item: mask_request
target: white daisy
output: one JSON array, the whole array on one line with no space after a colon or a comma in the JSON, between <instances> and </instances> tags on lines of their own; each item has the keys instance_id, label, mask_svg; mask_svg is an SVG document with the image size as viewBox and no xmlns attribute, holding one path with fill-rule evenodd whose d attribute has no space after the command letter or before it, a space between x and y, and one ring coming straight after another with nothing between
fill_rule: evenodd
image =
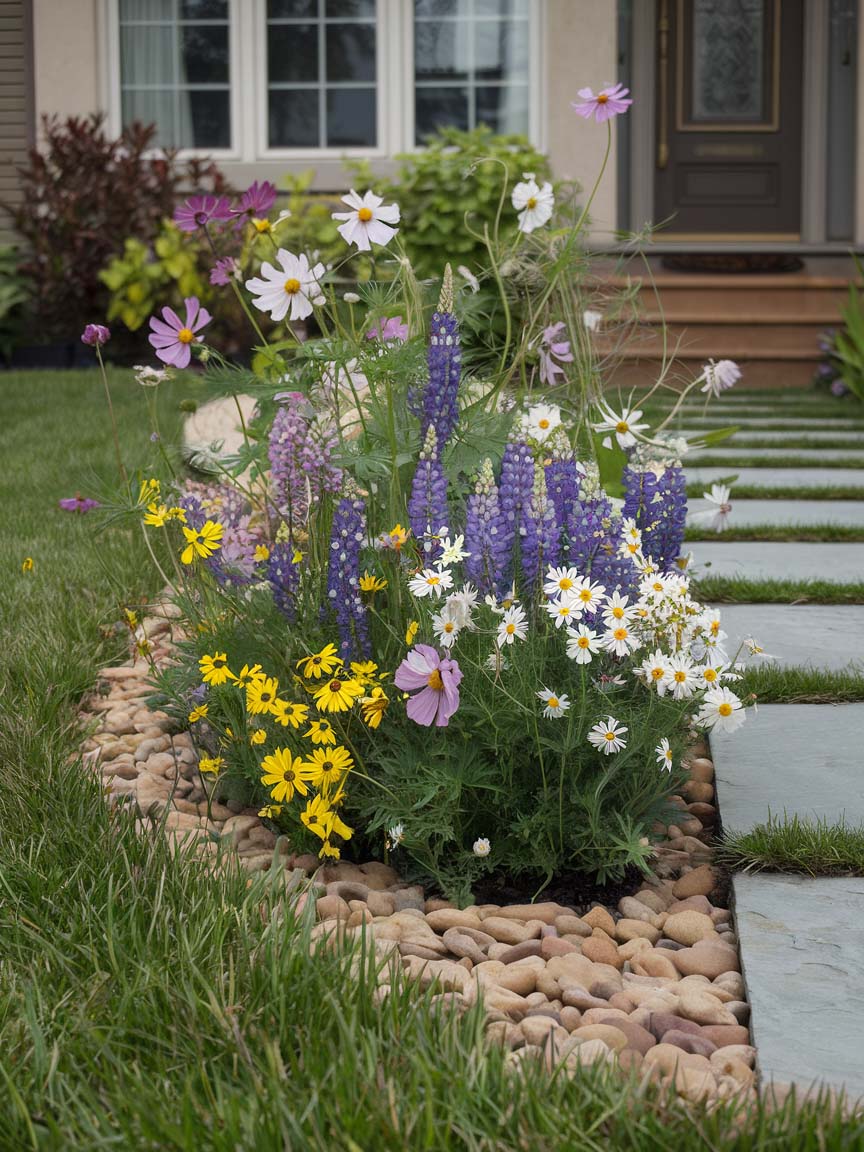
<instances>
[{"instance_id":1,"label":"white daisy","mask_svg":"<svg viewBox=\"0 0 864 1152\"><path fill-rule=\"evenodd\" d=\"M621 623L626 624L633 619L635 612L635 607L628 604L629 596L623 596L616 590L611 596L607 596L603 609L603 622L608 628L612 628Z\"/></svg>"},{"instance_id":2,"label":"white daisy","mask_svg":"<svg viewBox=\"0 0 864 1152\"><path fill-rule=\"evenodd\" d=\"M648 685L656 687L659 695L663 696L670 684L672 677L672 671L668 658L658 649L649 656L645 658L639 668L639 673Z\"/></svg>"},{"instance_id":3,"label":"white daisy","mask_svg":"<svg viewBox=\"0 0 864 1152\"><path fill-rule=\"evenodd\" d=\"M709 690L705 695L695 722L699 726L712 730L716 729L725 732L733 732L744 723L745 717L742 701L725 686Z\"/></svg>"},{"instance_id":4,"label":"white daisy","mask_svg":"<svg viewBox=\"0 0 864 1152\"><path fill-rule=\"evenodd\" d=\"M557 597L562 593L575 592L581 584L582 580L575 567L559 567L549 566L543 588L544 593L550 597Z\"/></svg>"},{"instance_id":5,"label":"white daisy","mask_svg":"<svg viewBox=\"0 0 864 1152\"><path fill-rule=\"evenodd\" d=\"M703 366L702 372L696 382L704 380L704 384L700 391L704 393L710 393L719 398L722 392L731 388L742 378L742 372L737 363L731 360L725 359L716 362L711 360Z\"/></svg>"},{"instance_id":6,"label":"white daisy","mask_svg":"<svg viewBox=\"0 0 864 1152\"><path fill-rule=\"evenodd\" d=\"M370 251L372 243L383 246L389 243L398 230L390 226L398 223L400 219L400 210L397 204L384 205L382 197L375 195L372 191L368 191L361 197L352 189L348 195L341 198L353 210L349 212L336 212L332 214L332 219L346 221L336 229L346 242L357 246L358 251Z\"/></svg>"},{"instance_id":7,"label":"white daisy","mask_svg":"<svg viewBox=\"0 0 864 1152\"><path fill-rule=\"evenodd\" d=\"M536 693L537 697L544 702L546 706L543 710L543 716L547 718L559 718L565 714L570 707L570 701L566 694L558 694L544 688Z\"/></svg>"},{"instance_id":8,"label":"white daisy","mask_svg":"<svg viewBox=\"0 0 864 1152\"><path fill-rule=\"evenodd\" d=\"M603 638L602 645L604 649L611 652L620 657L626 656L640 647L641 642L623 622L608 631Z\"/></svg>"},{"instance_id":9,"label":"white daisy","mask_svg":"<svg viewBox=\"0 0 864 1152\"><path fill-rule=\"evenodd\" d=\"M453 585L453 578L451 573L445 569L424 569L408 582L409 591L418 598L429 597L439 598L444 590L448 590Z\"/></svg>"},{"instance_id":10,"label":"white daisy","mask_svg":"<svg viewBox=\"0 0 864 1152\"><path fill-rule=\"evenodd\" d=\"M600 651L600 642L598 634L584 624L580 624L576 630L572 631L567 641L567 655L579 664L586 664L591 662L593 655Z\"/></svg>"},{"instance_id":11,"label":"white daisy","mask_svg":"<svg viewBox=\"0 0 864 1152\"><path fill-rule=\"evenodd\" d=\"M642 537L642 533L636 524L635 520L631 518L623 518L621 524L621 533L623 537L641 544Z\"/></svg>"},{"instance_id":12,"label":"white daisy","mask_svg":"<svg viewBox=\"0 0 864 1152\"><path fill-rule=\"evenodd\" d=\"M557 628L564 627L574 624L581 618L583 610L581 603L568 594L564 594L559 599L546 603L545 608L547 612L554 621Z\"/></svg>"},{"instance_id":13,"label":"white daisy","mask_svg":"<svg viewBox=\"0 0 864 1152\"><path fill-rule=\"evenodd\" d=\"M678 652L669 658L669 664L671 675L669 687L675 700L690 698L699 682L693 662L687 654Z\"/></svg>"},{"instance_id":14,"label":"white daisy","mask_svg":"<svg viewBox=\"0 0 864 1152\"><path fill-rule=\"evenodd\" d=\"M521 606L516 605L505 610L501 621L498 626L497 641L499 648L505 644L513 644L515 640L524 640L528 634L527 617Z\"/></svg>"},{"instance_id":15,"label":"white daisy","mask_svg":"<svg viewBox=\"0 0 864 1152\"><path fill-rule=\"evenodd\" d=\"M461 627L458 615L458 609L452 611L449 600L440 613L433 615L432 620L433 629L442 647L447 648L452 648L458 637Z\"/></svg>"},{"instance_id":16,"label":"white daisy","mask_svg":"<svg viewBox=\"0 0 864 1152\"><path fill-rule=\"evenodd\" d=\"M477 590L472 584L467 583L447 598L447 607L453 619L457 621L460 628L473 628L472 613L478 602L479 595Z\"/></svg>"},{"instance_id":17,"label":"white daisy","mask_svg":"<svg viewBox=\"0 0 864 1152\"><path fill-rule=\"evenodd\" d=\"M698 666L695 670L697 677L707 689L718 687L728 678L736 679L735 674L729 672L729 664L721 661L717 662L708 659L705 664Z\"/></svg>"},{"instance_id":18,"label":"white daisy","mask_svg":"<svg viewBox=\"0 0 864 1152\"><path fill-rule=\"evenodd\" d=\"M246 281L245 287L253 296L252 304L260 311L269 313L273 321L282 321L290 311L289 320L302 320L313 312L312 300L320 295L319 279L325 274L325 266L319 262L312 268L305 254L295 255L280 247L276 254L278 268L266 261L261 265L260 276Z\"/></svg>"},{"instance_id":19,"label":"white daisy","mask_svg":"<svg viewBox=\"0 0 864 1152\"><path fill-rule=\"evenodd\" d=\"M671 773L673 765L673 753L668 738L663 737L656 747L655 752L657 756L657 762L663 770Z\"/></svg>"},{"instance_id":20,"label":"white daisy","mask_svg":"<svg viewBox=\"0 0 864 1152\"><path fill-rule=\"evenodd\" d=\"M579 581L579 586L573 592L574 599L581 603L584 611L593 614L600 605L605 595L605 587L598 582L592 584L590 578L584 578Z\"/></svg>"},{"instance_id":21,"label":"white daisy","mask_svg":"<svg viewBox=\"0 0 864 1152\"><path fill-rule=\"evenodd\" d=\"M464 534L460 534L451 542L449 536L440 540L441 554L435 562L440 566L448 566L452 564L460 562L471 554L463 549L464 539Z\"/></svg>"},{"instance_id":22,"label":"white daisy","mask_svg":"<svg viewBox=\"0 0 864 1152\"><path fill-rule=\"evenodd\" d=\"M592 309L587 309L583 311L583 324L587 331L594 332L599 330L603 320L603 313Z\"/></svg>"},{"instance_id":23,"label":"white daisy","mask_svg":"<svg viewBox=\"0 0 864 1152\"><path fill-rule=\"evenodd\" d=\"M527 432L529 436L540 443L544 442L551 432L561 424L560 408L553 405L538 404L529 409L527 416Z\"/></svg>"},{"instance_id":24,"label":"white daisy","mask_svg":"<svg viewBox=\"0 0 864 1152\"><path fill-rule=\"evenodd\" d=\"M519 602L516 596L515 583L511 588L502 598L500 602L492 595L487 595L484 599L484 603L491 608L494 613L498 615L502 615L510 608L518 604Z\"/></svg>"},{"instance_id":25,"label":"white daisy","mask_svg":"<svg viewBox=\"0 0 864 1152\"><path fill-rule=\"evenodd\" d=\"M472 850L474 855L480 858L484 858L489 856L491 849L491 845L488 838L479 838L473 843Z\"/></svg>"},{"instance_id":26,"label":"white daisy","mask_svg":"<svg viewBox=\"0 0 864 1152\"><path fill-rule=\"evenodd\" d=\"M614 753L626 747L626 743L622 738L623 734L627 733L628 727L620 726L618 721L610 715L605 721L594 725L588 735L587 739L595 748L607 755Z\"/></svg>"},{"instance_id":27,"label":"white daisy","mask_svg":"<svg viewBox=\"0 0 864 1152\"><path fill-rule=\"evenodd\" d=\"M639 589L641 596L655 603L669 595L672 588L669 577L658 573L654 573L641 581Z\"/></svg>"},{"instance_id":28,"label":"white daisy","mask_svg":"<svg viewBox=\"0 0 864 1152\"><path fill-rule=\"evenodd\" d=\"M609 405L602 402L597 406L603 419L599 422L592 425L594 431L614 433L617 442L620 448L624 449L634 446L637 442L637 434L650 426L646 423L637 423L642 414L641 410L624 408L620 415L616 414ZM606 437L603 442L604 447L611 447L611 437Z\"/></svg>"},{"instance_id":29,"label":"white daisy","mask_svg":"<svg viewBox=\"0 0 864 1152\"><path fill-rule=\"evenodd\" d=\"M551 218L554 206L554 196L552 186L548 181L541 186L537 184L534 173L523 173L524 180L514 186L512 194L512 204L518 213L518 226L520 231L527 234L544 225Z\"/></svg>"}]
</instances>

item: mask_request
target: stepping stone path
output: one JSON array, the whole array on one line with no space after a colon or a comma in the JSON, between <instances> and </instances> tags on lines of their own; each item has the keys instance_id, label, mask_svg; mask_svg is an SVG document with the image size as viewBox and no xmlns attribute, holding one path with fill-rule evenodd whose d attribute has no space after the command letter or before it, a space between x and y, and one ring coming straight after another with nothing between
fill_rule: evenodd
<instances>
[{"instance_id":1,"label":"stepping stone path","mask_svg":"<svg viewBox=\"0 0 864 1152\"><path fill-rule=\"evenodd\" d=\"M864 947L864 880L739 873L733 879L734 908L745 983L751 1005L751 1032L763 1081L844 1089L853 1100L864 1095L864 1000L860 988L860 962ZM864 545L794 542L794 526L832 524L864 527L864 475L851 469L782 467L784 458L838 459L856 452L831 446L845 437L863 439L864 406L838 418L829 398L811 398L813 417L784 416L784 405L800 406L796 393L777 395L769 417L760 402L749 404L741 391L720 418L718 405L709 416L688 414L690 424L702 429L737 423L755 448L733 441L703 454L760 457L760 465L741 469L698 468L698 454L687 471L688 481L708 485L736 471L729 525L790 526L791 542L724 543L722 535L691 545L697 563L711 562L709 574L763 580L864 582ZM864 822L864 703L830 704L766 704L733 736L712 735L711 747L716 767L716 800L724 829L743 831L782 815ZM786 667L821 668L864 674L864 605L744 604L721 607L730 655L745 637L753 636ZM736 485L767 487L860 487L861 501L735 500ZM764 442L796 435L821 442L809 450L768 445ZM711 507L704 501L691 501L691 513Z\"/></svg>"},{"instance_id":2,"label":"stepping stone path","mask_svg":"<svg viewBox=\"0 0 864 1152\"><path fill-rule=\"evenodd\" d=\"M764 459L766 465L778 465L791 456L816 463L826 460L864 460L864 445L861 449L822 448L749 447L745 445L737 446L737 437L734 444L726 442L721 446L693 449L687 453L687 462L698 462L700 457L707 457L737 459L741 458Z\"/></svg>"},{"instance_id":3,"label":"stepping stone path","mask_svg":"<svg viewBox=\"0 0 864 1152\"><path fill-rule=\"evenodd\" d=\"M718 576L749 579L810 581L819 580L835 583L864 583L864 543L752 542L738 542L722 543L722 533L716 542L694 542L687 547L693 554L693 563L699 569L710 564L704 574L709 577Z\"/></svg>"},{"instance_id":4,"label":"stepping stone path","mask_svg":"<svg viewBox=\"0 0 864 1152\"><path fill-rule=\"evenodd\" d=\"M814 446L818 447L818 442L823 441L849 440L864 444L864 431L855 428L835 430L817 429L800 432L771 429L759 429L755 430L744 427L728 440L722 442L722 446L734 447L738 451L742 451L746 445L758 446L766 442L805 439L814 442ZM710 434L711 429L700 427L682 431L681 435L691 439ZM792 448L784 450L790 453L800 451ZM778 450L772 445L772 450Z\"/></svg>"}]
</instances>

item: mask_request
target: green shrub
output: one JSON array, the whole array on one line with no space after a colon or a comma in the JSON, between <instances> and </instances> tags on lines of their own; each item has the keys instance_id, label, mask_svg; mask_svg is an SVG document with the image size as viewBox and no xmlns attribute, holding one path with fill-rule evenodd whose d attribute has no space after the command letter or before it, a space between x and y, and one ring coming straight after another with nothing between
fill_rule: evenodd
<instances>
[{"instance_id":1,"label":"green shrub","mask_svg":"<svg viewBox=\"0 0 864 1152\"><path fill-rule=\"evenodd\" d=\"M0 247L0 356L9 359L20 329L23 309L29 295L25 278L18 270L18 261L16 249L12 246Z\"/></svg>"}]
</instances>

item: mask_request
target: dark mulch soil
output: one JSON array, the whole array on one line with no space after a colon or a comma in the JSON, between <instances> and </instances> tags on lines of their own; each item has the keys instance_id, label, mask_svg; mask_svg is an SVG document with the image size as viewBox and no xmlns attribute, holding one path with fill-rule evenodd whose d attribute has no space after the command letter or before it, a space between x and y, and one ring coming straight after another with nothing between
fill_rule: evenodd
<instances>
[{"instance_id":1,"label":"dark mulch soil","mask_svg":"<svg viewBox=\"0 0 864 1152\"><path fill-rule=\"evenodd\" d=\"M539 891L542 881L536 878L520 877L494 876L474 887L475 902L479 904L490 903L502 905L528 903L535 899L539 901L552 901L571 908L579 915L583 915L596 903L614 907L622 897L634 894L646 879L644 873L632 864L621 879L601 884L591 877L577 872L560 874Z\"/></svg>"}]
</instances>

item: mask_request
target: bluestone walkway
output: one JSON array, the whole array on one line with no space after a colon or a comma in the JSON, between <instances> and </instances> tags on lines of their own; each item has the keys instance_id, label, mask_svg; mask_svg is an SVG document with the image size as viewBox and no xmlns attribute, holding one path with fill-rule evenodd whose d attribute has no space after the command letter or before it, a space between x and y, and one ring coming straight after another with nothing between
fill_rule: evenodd
<instances>
[{"instance_id":1,"label":"bluestone walkway","mask_svg":"<svg viewBox=\"0 0 864 1152\"><path fill-rule=\"evenodd\" d=\"M709 565L705 575L764 580L828 581L834 583L864 583L864 543L748 542L722 542L722 533L717 540L692 542L687 549L693 553L694 565L698 568Z\"/></svg>"},{"instance_id":2,"label":"bluestone walkway","mask_svg":"<svg viewBox=\"0 0 864 1152\"><path fill-rule=\"evenodd\" d=\"M730 527L761 526L785 526L840 525L854 527L864 527L864 501L844 501L822 500L807 501L797 500L736 500L733 486L732 497L733 508L730 519ZM698 524L693 515L703 512L716 513L716 507L704 499L692 499L687 503L692 524ZM722 532L716 539L723 541Z\"/></svg>"},{"instance_id":3,"label":"bluestone walkway","mask_svg":"<svg viewBox=\"0 0 864 1152\"><path fill-rule=\"evenodd\" d=\"M706 489L715 483L731 476L737 477L733 486L733 498L735 486L756 486L767 488L834 487L838 486L860 488L864 498L864 470L837 468L787 468L772 466L761 468L757 467L713 466L709 467L689 466L685 465L685 475L688 483L705 485ZM789 449L789 455L794 454L794 450Z\"/></svg>"}]
</instances>

